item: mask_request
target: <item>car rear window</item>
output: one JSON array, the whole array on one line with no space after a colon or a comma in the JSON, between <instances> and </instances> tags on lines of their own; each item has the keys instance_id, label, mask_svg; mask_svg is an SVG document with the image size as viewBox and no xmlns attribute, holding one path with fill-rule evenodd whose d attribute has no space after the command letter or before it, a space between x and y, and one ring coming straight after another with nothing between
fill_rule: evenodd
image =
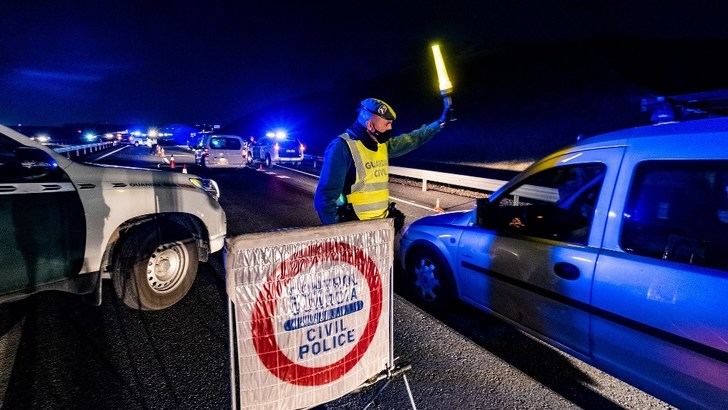
<instances>
[{"instance_id":1,"label":"car rear window","mask_svg":"<svg viewBox=\"0 0 728 410\"><path fill-rule=\"evenodd\" d=\"M621 247L627 252L654 258L728 270L728 161L647 161L638 165L623 214L623 226L620 239Z\"/></svg>"},{"instance_id":2,"label":"car rear window","mask_svg":"<svg viewBox=\"0 0 728 410\"><path fill-rule=\"evenodd\" d=\"M280 142L279 145L281 148L288 149L298 149L300 145L301 144L297 141L282 141L284 142Z\"/></svg>"},{"instance_id":3,"label":"car rear window","mask_svg":"<svg viewBox=\"0 0 728 410\"><path fill-rule=\"evenodd\" d=\"M210 142L210 147L214 149L240 150L242 146L241 142L236 138L213 137Z\"/></svg>"}]
</instances>

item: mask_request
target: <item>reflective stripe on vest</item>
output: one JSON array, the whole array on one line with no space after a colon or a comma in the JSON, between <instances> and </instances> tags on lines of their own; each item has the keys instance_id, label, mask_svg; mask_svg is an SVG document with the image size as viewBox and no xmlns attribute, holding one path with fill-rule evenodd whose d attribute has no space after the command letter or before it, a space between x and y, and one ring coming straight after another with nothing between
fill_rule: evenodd
<instances>
[{"instance_id":1,"label":"reflective stripe on vest","mask_svg":"<svg viewBox=\"0 0 728 410\"><path fill-rule=\"evenodd\" d=\"M351 193L346 196L347 202L351 204L357 216L361 220L377 219L385 217L389 202L388 177L388 153L386 144L379 144L377 152L367 149L361 141L351 139L346 133L339 136L347 143L355 165L356 179L351 188Z\"/></svg>"}]
</instances>

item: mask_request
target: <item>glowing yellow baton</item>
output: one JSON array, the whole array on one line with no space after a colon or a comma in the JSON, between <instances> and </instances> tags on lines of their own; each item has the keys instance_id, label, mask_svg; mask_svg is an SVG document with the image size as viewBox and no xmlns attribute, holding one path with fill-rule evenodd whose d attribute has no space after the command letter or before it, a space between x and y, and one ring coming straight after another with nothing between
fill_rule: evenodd
<instances>
[{"instance_id":1,"label":"glowing yellow baton","mask_svg":"<svg viewBox=\"0 0 728 410\"><path fill-rule=\"evenodd\" d=\"M439 89L443 96L450 94L452 91L453 87L448 75L447 71L441 52L439 45L436 44L431 46L435 63L436 70L438 75Z\"/></svg>"},{"instance_id":2,"label":"glowing yellow baton","mask_svg":"<svg viewBox=\"0 0 728 410\"><path fill-rule=\"evenodd\" d=\"M445 124L446 122L455 120L453 112L451 94L453 90L453 86L449 78L439 45L436 44L431 46L435 63L436 71L437 71L440 93L443 98L443 102L445 107L441 120L441 126Z\"/></svg>"}]
</instances>

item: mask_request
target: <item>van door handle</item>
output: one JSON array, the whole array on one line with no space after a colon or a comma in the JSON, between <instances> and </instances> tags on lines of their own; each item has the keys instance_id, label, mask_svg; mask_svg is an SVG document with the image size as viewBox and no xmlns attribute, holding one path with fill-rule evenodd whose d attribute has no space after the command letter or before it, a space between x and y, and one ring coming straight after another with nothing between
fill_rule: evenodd
<instances>
[{"instance_id":1,"label":"van door handle","mask_svg":"<svg viewBox=\"0 0 728 410\"><path fill-rule=\"evenodd\" d=\"M580 272L577 266L570 263L564 262L560 262L555 264L553 269L555 274L560 277L569 280L576 280L580 276Z\"/></svg>"}]
</instances>

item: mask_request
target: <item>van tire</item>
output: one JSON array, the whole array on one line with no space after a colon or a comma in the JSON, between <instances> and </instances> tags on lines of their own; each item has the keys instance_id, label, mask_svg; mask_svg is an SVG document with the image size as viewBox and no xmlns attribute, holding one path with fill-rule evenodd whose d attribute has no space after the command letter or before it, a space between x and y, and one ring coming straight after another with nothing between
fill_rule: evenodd
<instances>
[{"instance_id":1,"label":"van tire","mask_svg":"<svg viewBox=\"0 0 728 410\"><path fill-rule=\"evenodd\" d=\"M116 294L128 307L140 310L160 310L173 305L184 297L189 291L196 277L199 263L198 249L191 235L182 227L173 223L154 224L149 223L135 227L120 245L118 260L112 274L112 278Z\"/></svg>"},{"instance_id":2,"label":"van tire","mask_svg":"<svg viewBox=\"0 0 728 410\"><path fill-rule=\"evenodd\" d=\"M272 160L270 156L270 155L267 154L265 158L264 165L266 168L270 168L272 165Z\"/></svg>"}]
</instances>

